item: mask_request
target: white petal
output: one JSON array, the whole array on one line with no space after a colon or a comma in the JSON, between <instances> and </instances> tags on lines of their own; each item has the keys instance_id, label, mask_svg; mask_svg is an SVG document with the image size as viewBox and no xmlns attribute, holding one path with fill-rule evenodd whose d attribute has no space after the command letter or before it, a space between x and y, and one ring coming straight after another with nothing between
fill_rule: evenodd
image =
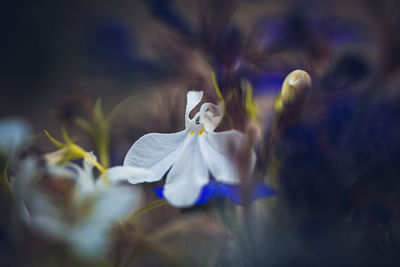
<instances>
[{"instance_id":1,"label":"white petal","mask_svg":"<svg viewBox=\"0 0 400 267\"><path fill-rule=\"evenodd\" d=\"M206 132L213 132L220 122L223 116L223 115L222 111L220 107L211 103L205 103L201 106L200 111L200 122L204 127Z\"/></svg>"},{"instance_id":2,"label":"white petal","mask_svg":"<svg viewBox=\"0 0 400 267\"><path fill-rule=\"evenodd\" d=\"M141 197L141 191L134 186L112 186L102 190L99 194L98 198L93 208L91 216L91 220L95 223L99 223L109 225L133 212L138 205L140 201Z\"/></svg>"},{"instance_id":3,"label":"white petal","mask_svg":"<svg viewBox=\"0 0 400 267\"><path fill-rule=\"evenodd\" d=\"M70 166L72 169L77 170L75 169L80 167L75 164L71 163L65 166L53 165L47 165L46 167L47 173L51 175L53 179L75 179L76 175L77 175L76 172L70 169L66 168L66 166ZM74 166L76 167L71 167Z\"/></svg>"},{"instance_id":4,"label":"white petal","mask_svg":"<svg viewBox=\"0 0 400 267\"><path fill-rule=\"evenodd\" d=\"M209 179L208 171L205 163L202 157L199 146L198 135L194 134L187 137L187 138L180 154L167 176L163 194L172 205L179 207L192 206L198 198L203 186L208 183Z\"/></svg>"},{"instance_id":5,"label":"white petal","mask_svg":"<svg viewBox=\"0 0 400 267\"><path fill-rule=\"evenodd\" d=\"M107 228L102 224L97 223L94 221L88 221L75 227L68 235L67 240L69 241L74 252L82 257L90 259L97 259L105 253L110 241L111 241L108 235Z\"/></svg>"},{"instance_id":6,"label":"white petal","mask_svg":"<svg viewBox=\"0 0 400 267\"><path fill-rule=\"evenodd\" d=\"M86 158L84 158L83 162L83 166L86 172L91 172L93 170L94 166L93 162L89 160ZM87 152L93 159L97 161L97 157L95 155L92 151L88 152Z\"/></svg>"},{"instance_id":7,"label":"white petal","mask_svg":"<svg viewBox=\"0 0 400 267\"><path fill-rule=\"evenodd\" d=\"M152 182L160 180L172 165L175 161L183 144L183 140L188 134L186 130L180 132L171 134L167 134L153 133L145 135L135 142L126 155L123 166L131 166L145 168L151 170L155 175L151 177L130 177L129 182L134 184L144 182Z\"/></svg>"},{"instance_id":8,"label":"white petal","mask_svg":"<svg viewBox=\"0 0 400 267\"><path fill-rule=\"evenodd\" d=\"M56 206L54 202L47 196L36 192L30 197L29 201L31 218L29 227L30 226L32 230L40 232L42 234L52 238L65 239L68 235L71 229L62 215L62 211L60 206Z\"/></svg>"},{"instance_id":9,"label":"white petal","mask_svg":"<svg viewBox=\"0 0 400 267\"><path fill-rule=\"evenodd\" d=\"M68 163L70 164L65 165L71 168L77 172L76 178L76 182L75 186L74 195L76 201L80 201L86 197L94 192L95 188L95 180L92 169L90 168L86 168L84 169L77 165L73 163Z\"/></svg>"},{"instance_id":10,"label":"white petal","mask_svg":"<svg viewBox=\"0 0 400 267\"><path fill-rule=\"evenodd\" d=\"M0 150L7 154L7 155L11 157L15 156L15 153L28 143L28 139L31 132L31 127L29 123L25 119L16 117L11 117L0 120Z\"/></svg>"},{"instance_id":11,"label":"white petal","mask_svg":"<svg viewBox=\"0 0 400 267\"><path fill-rule=\"evenodd\" d=\"M32 216L30 225L31 229L40 232L40 234L44 235L51 238L63 240L67 238L71 229L69 226L65 225L63 221L58 218L52 217L47 214L38 214L34 216Z\"/></svg>"},{"instance_id":12,"label":"white petal","mask_svg":"<svg viewBox=\"0 0 400 267\"><path fill-rule=\"evenodd\" d=\"M190 112L200 103L203 96L203 92L202 91L196 92L198 91L189 91L187 94L187 102L185 116L185 127L188 128L189 128L191 120L189 117Z\"/></svg>"},{"instance_id":13,"label":"white petal","mask_svg":"<svg viewBox=\"0 0 400 267\"><path fill-rule=\"evenodd\" d=\"M31 216L27 208L26 207L24 202L22 205L22 209L20 210L21 214L20 215L22 220L29 225L31 220Z\"/></svg>"},{"instance_id":14,"label":"white petal","mask_svg":"<svg viewBox=\"0 0 400 267\"><path fill-rule=\"evenodd\" d=\"M255 163L255 154L253 150L250 150L249 143L246 136L238 131L234 130L229 131L205 134L199 137L201 151L208 168L217 181L230 184L239 183L241 175L251 176Z\"/></svg>"},{"instance_id":15,"label":"white petal","mask_svg":"<svg viewBox=\"0 0 400 267\"><path fill-rule=\"evenodd\" d=\"M11 177L10 185L13 193L13 198L15 202L23 202L26 198L32 192L33 184L34 180L41 176L41 172L38 159L30 156L19 161L19 165L14 176Z\"/></svg>"},{"instance_id":16,"label":"white petal","mask_svg":"<svg viewBox=\"0 0 400 267\"><path fill-rule=\"evenodd\" d=\"M154 173L151 171L147 169L138 167L128 166L117 166L107 169L105 174L111 183L117 183L123 181L130 181L132 184L134 180L145 179L149 180L154 179Z\"/></svg>"}]
</instances>

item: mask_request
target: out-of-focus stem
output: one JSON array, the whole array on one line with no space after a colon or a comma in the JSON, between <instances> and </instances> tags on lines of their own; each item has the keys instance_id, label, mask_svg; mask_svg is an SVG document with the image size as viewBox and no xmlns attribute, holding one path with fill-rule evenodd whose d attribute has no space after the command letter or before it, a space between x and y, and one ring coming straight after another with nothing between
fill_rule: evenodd
<instances>
[{"instance_id":1,"label":"out-of-focus stem","mask_svg":"<svg viewBox=\"0 0 400 267\"><path fill-rule=\"evenodd\" d=\"M162 206L167 203L166 200L161 199L163 200L158 200L153 202L138 210L130 217L129 221L133 221L134 220L141 215L150 211L161 206Z\"/></svg>"}]
</instances>

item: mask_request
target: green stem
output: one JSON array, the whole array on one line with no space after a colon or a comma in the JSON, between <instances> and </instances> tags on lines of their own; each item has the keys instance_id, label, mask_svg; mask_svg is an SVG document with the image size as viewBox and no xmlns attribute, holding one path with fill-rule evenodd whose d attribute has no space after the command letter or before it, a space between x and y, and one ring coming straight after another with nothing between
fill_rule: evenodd
<instances>
[{"instance_id":1,"label":"green stem","mask_svg":"<svg viewBox=\"0 0 400 267\"><path fill-rule=\"evenodd\" d=\"M138 210L130 217L129 221L137 220L136 219L136 218L145 213L146 213L167 203L166 200L165 200L161 199L163 200L158 200L151 203Z\"/></svg>"},{"instance_id":2,"label":"green stem","mask_svg":"<svg viewBox=\"0 0 400 267\"><path fill-rule=\"evenodd\" d=\"M105 168L96 160L92 157L86 152L85 151L82 157L88 159L103 175L105 171Z\"/></svg>"},{"instance_id":3,"label":"green stem","mask_svg":"<svg viewBox=\"0 0 400 267\"><path fill-rule=\"evenodd\" d=\"M0 176L0 183L3 187L5 194L10 203L12 203L12 196L11 187L7 176L8 166L8 161L3 172Z\"/></svg>"},{"instance_id":4,"label":"green stem","mask_svg":"<svg viewBox=\"0 0 400 267\"><path fill-rule=\"evenodd\" d=\"M108 168L109 166L109 141L110 139L109 134L107 134L104 132L109 130L107 129L103 129L104 133L101 135L105 136L102 138L98 138L97 140L94 138L98 153L99 153L99 156L100 162L104 168Z\"/></svg>"}]
</instances>

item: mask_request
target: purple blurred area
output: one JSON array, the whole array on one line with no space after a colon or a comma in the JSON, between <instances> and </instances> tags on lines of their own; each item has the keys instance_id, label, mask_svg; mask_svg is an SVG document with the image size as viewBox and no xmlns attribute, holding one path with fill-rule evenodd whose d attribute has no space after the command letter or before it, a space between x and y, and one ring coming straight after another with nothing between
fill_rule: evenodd
<instances>
[{"instance_id":1,"label":"purple blurred area","mask_svg":"<svg viewBox=\"0 0 400 267\"><path fill-rule=\"evenodd\" d=\"M199 84L199 79L209 79L191 54L201 51L203 64L209 65L204 72L210 71L210 67L226 79L226 84L232 84L238 72L250 78L261 89L279 87L279 78L262 78L280 72L281 81L288 70L298 67L311 67L309 62L299 63L297 54L290 62L278 61L268 50L283 50L287 46L294 46L296 50L305 49L313 53L319 53L314 47L321 41L327 53L334 53L338 43L350 43L355 40L364 45L371 22L367 20L367 10L352 13L351 8L360 10L358 3L323 2L315 5L310 1L298 3L295 10L300 14L292 14L294 6L290 1L217 1L213 4L194 1L153 1L65 1L57 3L53 1L41 1L33 3L26 1L7 1L2 4L1 81L1 92L0 115L24 115L35 121L35 125L48 126L41 118L47 117L49 109L53 109L63 97L72 91L88 91L92 97L102 96L113 104L131 92L146 91L148 85L167 80L174 82L184 79L190 81L181 85L187 87Z\"/></svg>"}]
</instances>

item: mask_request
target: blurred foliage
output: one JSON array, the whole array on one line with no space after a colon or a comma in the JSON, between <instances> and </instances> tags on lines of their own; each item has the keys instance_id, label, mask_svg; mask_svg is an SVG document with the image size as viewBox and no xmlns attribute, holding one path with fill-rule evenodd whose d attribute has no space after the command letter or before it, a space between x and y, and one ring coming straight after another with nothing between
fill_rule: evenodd
<instances>
[{"instance_id":1,"label":"blurred foliage","mask_svg":"<svg viewBox=\"0 0 400 267\"><path fill-rule=\"evenodd\" d=\"M46 155L38 139L20 152L14 163L8 166L9 156L0 152L1 181L0 266L11 266L293 266L400 266L400 164L400 112L399 97L400 5L396 0L323 2L313 1L194 1L152 0L129 3L82 3L83 10L96 6L94 13L79 13L80 7L72 4L69 18L58 21L56 7L42 0L36 8L46 10L46 26L38 22L29 11L13 6L8 17L31 14L16 25L5 24L9 32L20 37L9 41L8 52L21 37L35 40L34 45L24 41L16 49L23 52L5 72L8 76L4 85L13 100L21 92L30 91L33 80L59 81L68 85L51 88L48 95L33 91L25 96L38 95L28 107L27 102L2 104L2 110L16 110L33 119L38 128L49 122L49 129L62 125L63 144L46 132L48 139L60 150ZM73 254L66 244L46 237L13 219L16 206L8 201L13 193L13 178L21 172L22 161L30 156L43 159L82 164L78 159L87 158L102 172L116 163L140 135L150 132L176 132L183 122L179 121L185 94L191 88L204 92L206 101L217 103L224 107L224 119L217 130L237 129L248 134L257 153L257 163L253 178L233 190L241 196L249 192L256 194L260 183L272 185L277 192L277 196L252 202L248 199L236 206L216 190L231 190L212 182L204 189L209 201L190 208L180 209L167 205L154 194L152 185L140 185L144 192L140 208L114 225L107 234L112 246L95 260L88 260ZM287 106L280 91L287 75L296 69L302 69L311 76L312 86L306 94ZM35 190L50 192L68 204L67 186L46 166L46 175L34 185ZM56 66L64 75L45 67L52 62L49 47L56 44L62 47L69 46L76 61L63 56L67 67ZM59 31L80 28L79 33L71 33L49 43L53 20L62 26ZM38 107L46 110L56 107L57 122L53 125L45 118L31 111ZM81 85L66 98L60 98L61 91L75 87L77 83ZM122 102L108 113L104 112L103 101L106 107L116 102ZM17 65L27 59L26 78ZM97 151L99 163L82 147ZM14 76L22 80L13 85L22 87L14 92L11 85ZM66 128L82 141L78 143L67 135ZM35 68L38 55L47 58ZM75 40L61 45L71 35ZM102 97L92 102L94 94ZM75 11L79 19L73 22Z\"/></svg>"}]
</instances>

